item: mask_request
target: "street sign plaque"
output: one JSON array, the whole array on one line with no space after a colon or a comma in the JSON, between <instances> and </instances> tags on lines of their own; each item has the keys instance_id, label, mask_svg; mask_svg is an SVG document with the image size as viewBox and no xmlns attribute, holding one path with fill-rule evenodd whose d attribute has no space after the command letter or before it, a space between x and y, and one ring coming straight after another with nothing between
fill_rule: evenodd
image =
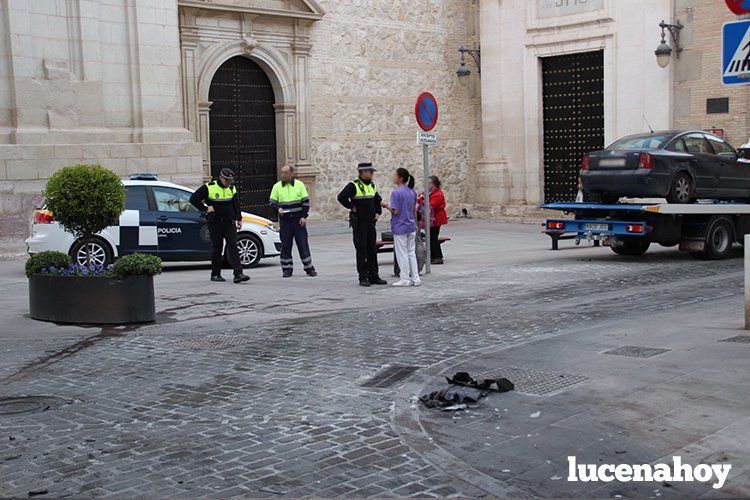
<instances>
[{"instance_id":1,"label":"street sign plaque","mask_svg":"<svg viewBox=\"0 0 750 500\"><path fill-rule=\"evenodd\" d=\"M417 136L417 144L429 146L437 144L437 134L430 132L418 131Z\"/></svg>"},{"instance_id":2,"label":"street sign plaque","mask_svg":"<svg viewBox=\"0 0 750 500\"><path fill-rule=\"evenodd\" d=\"M428 132L434 129L437 124L439 113L437 101L433 95L427 92L425 92L418 97L415 109L415 113L417 121L422 130Z\"/></svg>"},{"instance_id":3,"label":"street sign plaque","mask_svg":"<svg viewBox=\"0 0 750 500\"><path fill-rule=\"evenodd\" d=\"M723 46L722 55L722 80L725 85L741 85L750 83L750 20L742 20L744 21L731 22L724 24L722 40Z\"/></svg>"}]
</instances>

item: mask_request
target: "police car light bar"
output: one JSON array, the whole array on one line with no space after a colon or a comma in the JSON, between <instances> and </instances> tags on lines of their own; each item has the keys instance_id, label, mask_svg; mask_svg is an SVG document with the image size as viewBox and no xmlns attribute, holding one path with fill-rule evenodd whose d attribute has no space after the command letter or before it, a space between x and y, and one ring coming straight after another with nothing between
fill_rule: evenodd
<instances>
[{"instance_id":1,"label":"police car light bar","mask_svg":"<svg viewBox=\"0 0 750 500\"><path fill-rule=\"evenodd\" d=\"M138 173L130 175L129 179L131 180L142 181L157 181L158 179L158 175L153 173Z\"/></svg>"}]
</instances>

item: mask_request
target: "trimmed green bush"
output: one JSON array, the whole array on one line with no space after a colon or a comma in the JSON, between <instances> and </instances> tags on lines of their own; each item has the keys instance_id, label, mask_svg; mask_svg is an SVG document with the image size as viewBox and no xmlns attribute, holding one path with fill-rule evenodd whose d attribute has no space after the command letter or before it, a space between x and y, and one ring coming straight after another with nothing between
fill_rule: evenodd
<instances>
[{"instance_id":1,"label":"trimmed green bush","mask_svg":"<svg viewBox=\"0 0 750 500\"><path fill-rule=\"evenodd\" d=\"M88 242L93 235L108 227L118 223L119 217L125 208L125 189L119 177L114 173L99 165L75 165L63 168L53 174L48 181L44 193L48 209L64 229L78 239Z\"/></svg>"},{"instance_id":2,"label":"trimmed green bush","mask_svg":"<svg viewBox=\"0 0 750 500\"><path fill-rule=\"evenodd\" d=\"M70 256L66 253L54 251L43 251L32 256L26 261L25 268L26 276L30 277L35 274L46 272L51 268L59 270L68 268L73 262Z\"/></svg>"},{"instance_id":3,"label":"trimmed green bush","mask_svg":"<svg viewBox=\"0 0 750 500\"><path fill-rule=\"evenodd\" d=\"M131 276L149 275L154 276L162 273L162 261L156 256L135 253L118 259L115 263L112 269L113 275L120 278Z\"/></svg>"}]
</instances>

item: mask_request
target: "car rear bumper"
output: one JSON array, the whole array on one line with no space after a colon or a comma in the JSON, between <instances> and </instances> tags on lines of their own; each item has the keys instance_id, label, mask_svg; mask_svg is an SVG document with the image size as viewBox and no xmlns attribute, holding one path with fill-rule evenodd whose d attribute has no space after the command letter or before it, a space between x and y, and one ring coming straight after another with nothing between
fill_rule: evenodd
<instances>
[{"instance_id":1,"label":"car rear bumper","mask_svg":"<svg viewBox=\"0 0 750 500\"><path fill-rule=\"evenodd\" d=\"M603 194L626 197L663 197L667 195L671 186L672 176L667 173L659 173L642 169L636 170L604 171L591 171L583 172L581 176L583 192L597 194Z\"/></svg>"}]
</instances>

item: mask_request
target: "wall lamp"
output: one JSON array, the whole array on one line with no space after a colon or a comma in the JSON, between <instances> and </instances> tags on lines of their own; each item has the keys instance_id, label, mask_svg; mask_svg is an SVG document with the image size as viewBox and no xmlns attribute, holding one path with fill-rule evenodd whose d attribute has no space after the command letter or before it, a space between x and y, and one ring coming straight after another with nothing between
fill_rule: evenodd
<instances>
[{"instance_id":1,"label":"wall lamp","mask_svg":"<svg viewBox=\"0 0 750 500\"><path fill-rule=\"evenodd\" d=\"M674 24L669 24L662 20L659 26L661 29L661 42L655 52L658 65L662 68L666 68L670 63L673 51L672 47L668 44L666 37L666 31L669 32L676 51L676 56L679 60L680 54L683 50L680 46L680 32L684 27L679 20Z\"/></svg>"},{"instance_id":2,"label":"wall lamp","mask_svg":"<svg viewBox=\"0 0 750 500\"><path fill-rule=\"evenodd\" d=\"M474 60L477 67L479 73L481 74L481 53L479 48L475 49L467 49L462 46L462 47L458 49L461 55L461 59L459 67L456 73L460 77L468 76L471 75L471 71L467 65L466 66L465 54L469 54Z\"/></svg>"}]
</instances>

